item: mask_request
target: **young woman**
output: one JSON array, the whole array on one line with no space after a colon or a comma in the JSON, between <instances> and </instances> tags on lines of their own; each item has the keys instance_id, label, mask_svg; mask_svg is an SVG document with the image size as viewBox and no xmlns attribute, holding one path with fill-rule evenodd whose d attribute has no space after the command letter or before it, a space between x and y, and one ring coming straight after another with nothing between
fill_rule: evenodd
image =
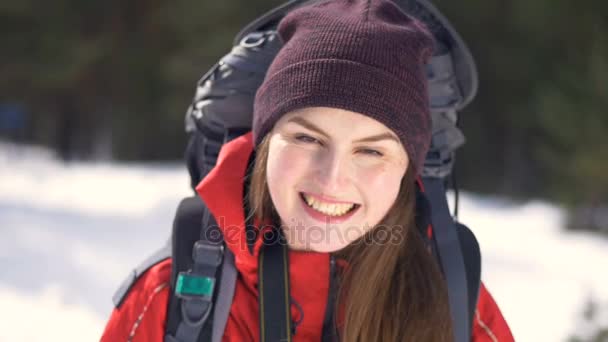
<instances>
[{"instance_id":1,"label":"young woman","mask_svg":"<svg viewBox=\"0 0 608 342\"><path fill-rule=\"evenodd\" d=\"M282 236L288 247L290 314L296 325L293 341L321 341L328 302L330 259L338 260L340 281L335 307L334 327L339 341L454 341L445 281L416 224L416 182L429 147L431 130L425 65L433 50L433 39L424 26L387 0L329 0L294 10L282 20L278 29L284 45L270 67L256 95L252 132L234 140L223 147L216 166L197 187L197 192L217 221L227 246L234 255L238 278L223 337L224 341L260 341L259 276L259 257L265 248L264 233L271 232ZM136 282L122 306L114 311L101 341L163 341L171 268L170 260L152 268ZM494 301L482 285L472 331L473 342L514 340ZM250 249L245 227L247 218L253 218L259 233ZM244 198L250 210L246 213Z\"/></svg>"}]
</instances>

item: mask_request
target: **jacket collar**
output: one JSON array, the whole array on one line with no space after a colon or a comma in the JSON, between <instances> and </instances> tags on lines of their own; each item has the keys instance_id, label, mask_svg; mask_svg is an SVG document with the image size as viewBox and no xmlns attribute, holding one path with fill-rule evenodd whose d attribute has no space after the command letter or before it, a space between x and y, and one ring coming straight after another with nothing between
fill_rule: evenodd
<instances>
[{"instance_id":1,"label":"jacket collar","mask_svg":"<svg viewBox=\"0 0 608 342\"><path fill-rule=\"evenodd\" d=\"M227 143L221 149L215 166L196 187L196 191L207 206L218 224L223 234L227 246L237 257L248 251L245 230L244 189L244 182L249 160L253 151L252 133L248 133ZM257 245L256 251L260 248Z\"/></svg>"}]
</instances>

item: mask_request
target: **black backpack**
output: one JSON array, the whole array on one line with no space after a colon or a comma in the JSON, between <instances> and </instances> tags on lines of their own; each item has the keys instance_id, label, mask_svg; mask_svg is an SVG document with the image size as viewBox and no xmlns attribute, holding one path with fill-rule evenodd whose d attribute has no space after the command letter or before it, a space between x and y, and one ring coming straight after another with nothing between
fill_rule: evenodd
<instances>
[{"instance_id":1,"label":"black backpack","mask_svg":"<svg viewBox=\"0 0 608 342\"><path fill-rule=\"evenodd\" d=\"M433 125L433 137L422 175L424 192L419 190L417 196L417 227L427 228L430 224L433 228L432 238L428 242L447 281L456 342L470 341L471 333L480 284L481 262L479 247L474 235L468 228L456 221L449 211L445 189L452 174L455 150L464 143L464 137L457 126L458 112L474 98L477 90L477 74L474 62L466 45L444 16L426 0L396 0L397 4L407 13L423 21L435 36L437 47L427 69ZM222 237L213 217L199 197L183 198L177 209L170 241L133 271L114 296L114 305L119 307L134 283L146 270L161 261L172 258L171 297L168 306L165 342L221 341L233 296L237 273L232 253L224 247ZM272 10L249 24L236 36L233 49L217 63L199 80L193 101L186 114L186 130L190 137L186 151L186 160L193 188L214 167L221 145L250 130L253 99L269 65L282 45L275 31L278 23L285 14L293 9L318 0L293 0ZM297 332L297 322L292 322L282 309L289 300L289 289L280 281L271 281L277 277L284 277L281 244L268 243L274 248L264 248L265 274L260 274L260 279L270 279L264 289L260 289L260 300L266 310L260 312L262 331L261 341L291 340L291 336ZM323 334L323 341L336 341L336 332L332 329L333 305L328 305ZM262 296L266 292L274 294L285 292L287 299L281 300L280 296ZM333 303L336 288L330 286L329 304ZM256 156L254 152L250 159L250 165Z\"/></svg>"}]
</instances>

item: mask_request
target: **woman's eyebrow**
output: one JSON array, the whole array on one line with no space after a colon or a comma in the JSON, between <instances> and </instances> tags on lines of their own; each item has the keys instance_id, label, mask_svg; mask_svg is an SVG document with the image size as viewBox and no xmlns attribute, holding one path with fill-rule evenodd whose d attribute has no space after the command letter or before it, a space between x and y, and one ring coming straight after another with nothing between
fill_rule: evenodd
<instances>
[{"instance_id":1,"label":"woman's eyebrow","mask_svg":"<svg viewBox=\"0 0 608 342\"><path fill-rule=\"evenodd\" d=\"M384 133L368 137L361 139L355 140L356 143L367 142L374 142L384 140L389 140L393 141L398 144L400 144L400 141L393 135L387 132Z\"/></svg>"},{"instance_id":2,"label":"woman's eyebrow","mask_svg":"<svg viewBox=\"0 0 608 342\"><path fill-rule=\"evenodd\" d=\"M312 123L300 117L296 116L288 120L288 123L292 122L300 125L308 129L324 136L329 139L329 135L327 134L322 130L318 127Z\"/></svg>"},{"instance_id":3,"label":"woman's eyebrow","mask_svg":"<svg viewBox=\"0 0 608 342\"><path fill-rule=\"evenodd\" d=\"M353 141L356 143L374 142L384 140L391 140L399 144L401 143L399 139L389 132L382 133ZM327 138L330 136L321 129L312 123L301 117L294 117L290 119L289 118L288 123L292 122L300 125L310 130L322 135Z\"/></svg>"}]
</instances>

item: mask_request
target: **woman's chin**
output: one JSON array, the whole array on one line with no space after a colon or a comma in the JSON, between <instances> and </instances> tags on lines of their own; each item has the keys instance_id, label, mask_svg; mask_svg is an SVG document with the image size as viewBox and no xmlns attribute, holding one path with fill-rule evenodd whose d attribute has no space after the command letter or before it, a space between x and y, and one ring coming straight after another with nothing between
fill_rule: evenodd
<instances>
[{"instance_id":1,"label":"woman's chin","mask_svg":"<svg viewBox=\"0 0 608 342\"><path fill-rule=\"evenodd\" d=\"M340 245L336 245L323 243L310 243L306 244L299 244L289 245L290 249L297 251L307 252L326 253L331 253L336 252L342 249L347 246Z\"/></svg>"},{"instance_id":2,"label":"woman's chin","mask_svg":"<svg viewBox=\"0 0 608 342\"><path fill-rule=\"evenodd\" d=\"M296 216L288 222L299 222L299 224L286 225L284 222L282 227L289 246L291 250L325 253L330 253L338 251L346 247L352 241L351 236L343 232L347 231L342 224L324 224L312 219L306 215Z\"/></svg>"}]
</instances>

